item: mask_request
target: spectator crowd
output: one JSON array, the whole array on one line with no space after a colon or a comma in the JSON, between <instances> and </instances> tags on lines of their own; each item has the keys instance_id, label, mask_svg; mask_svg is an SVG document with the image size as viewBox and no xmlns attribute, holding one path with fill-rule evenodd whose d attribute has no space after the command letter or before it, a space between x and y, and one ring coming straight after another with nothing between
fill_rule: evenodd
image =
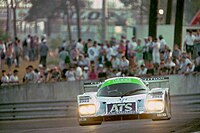
<instances>
[{"instance_id":1,"label":"spectator crowd","mask_svg":"<svg viewBox=\"0 0 200 133\"><path fill-rule=\"evenodd\" d=\"M64 40L60 46L59 45L57 56L60 63L51 68L47 64L47 59L49 55L49 48L47 38L43 37L40 39L29 35L26 39L21 42L17 37L14 42L0 40L0 44L1 58L0 62L1 68L5 63L8 67L8 74L4 69L2 72L1 82L4 84L8 84L19 83L18 72L17 68L11 73L11 65L15 64L16 68L20 67L19 60L21 56L25 60L32 61L39 60L39 64L37 68L35 68L31 65L27 66L25 74L23 78L23 83L31 83L54 82L66 80L66 81L85 80L91 80L104 79L117 76L152 76L176 74L183 74L187 75L191 73L195 74L200 72L200 50L196 56L194 50L194 45L200 45L200 30L194 35L190 30L184 41L183 51L179 46L181 45L174 44L173 49L170 49L169 45L161 34L158 38L153 38L150 36L140 40L133 36L130 41L123 34L119 41L114 37L104 43L100 43L94 40L90 39L86 41L80 38L77 42L69 45Z\"/></svg>"}]
</instances>

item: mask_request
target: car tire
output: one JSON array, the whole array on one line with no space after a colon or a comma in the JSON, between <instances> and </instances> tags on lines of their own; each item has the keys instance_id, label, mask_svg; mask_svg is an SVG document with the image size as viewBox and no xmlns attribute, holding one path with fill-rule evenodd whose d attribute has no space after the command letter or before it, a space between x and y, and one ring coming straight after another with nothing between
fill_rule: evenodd
<instances>
[{"instance_id":1,"label":"car tire","mask_svg":"<svg viewBox=\"0 0 200 133\"><path fill-rule=\"evenodd\" d=\"M101 125L102 123L102 121L93 121L95 122L87 121L79 121L79 125L82 126L96 125Z\"/></svg>"},{"instance_id":2,"label":"car tire","mask_svg":"<svg viewBox=\"0 0 200 133\"><path fill-rule=\"evenodd\" d=\"M90 122L84 121L86 122L80 122L79 120L79 124L80 126L84 126L97 125L101 125L103 123L101 122Z\"/></svg>"},{"instance_id":3,"label":"car tire","mask_svg":"<svg viewBox=\"0 0 200 133\"><path fill-rule=\"evenodd\" d=\"M78 116L78 123L80 126L84 126L95 125L101 125L102 123L102 119L99 119L94 121L90 120L82 121L81 122L80 117L78 113L79 118Z\"/></svg>"}]
</instances>

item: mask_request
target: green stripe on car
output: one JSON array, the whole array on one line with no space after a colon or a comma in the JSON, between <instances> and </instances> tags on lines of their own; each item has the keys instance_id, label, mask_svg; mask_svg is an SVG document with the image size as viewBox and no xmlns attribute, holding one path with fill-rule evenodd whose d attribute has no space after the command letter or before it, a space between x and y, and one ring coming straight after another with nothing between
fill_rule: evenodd
<instances>
[{"instance_id":1,"label":"green stripe on car","mask_svg":"<svg viewBox=\"0 0 200 133\"><path fill-rule=\"evenodd\" d=\"M102 86L101 85L100 89L107 86L115 84L125 83L129 83L138 84L144 86L145 86L143 82L138 79L134 78L114 78L116 79L109 80L104 82Z\"/></svg>"}]
</instances>

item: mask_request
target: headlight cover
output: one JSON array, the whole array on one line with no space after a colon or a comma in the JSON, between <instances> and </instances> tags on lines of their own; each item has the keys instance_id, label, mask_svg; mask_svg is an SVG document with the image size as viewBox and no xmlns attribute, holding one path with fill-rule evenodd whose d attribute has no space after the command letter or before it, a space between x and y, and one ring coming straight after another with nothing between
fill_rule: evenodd
<instances>
[{"instance_id":1,"label":"headlight cover","mask_svg":"<svg viewBox=\"0 0 200 133\"><path fill-rule=\"evenodd\" d=\"M151 100L147 101L147 107L146 105L147 111L153 112L158 111L163 111L164 109L164 102L159 100Z\"/></svg>"},{"instance_id":2,"label":"headlight cover","mask_svg":"<svg viewBox=\"0 0 200 133\"><path fill-rule=\"evenodd\" d=\"M87 105L80 105L79 108L79 114L82 115L92 115L96 113L96 108L94 104L89 104Z\"/></svg>"}]
</instances>

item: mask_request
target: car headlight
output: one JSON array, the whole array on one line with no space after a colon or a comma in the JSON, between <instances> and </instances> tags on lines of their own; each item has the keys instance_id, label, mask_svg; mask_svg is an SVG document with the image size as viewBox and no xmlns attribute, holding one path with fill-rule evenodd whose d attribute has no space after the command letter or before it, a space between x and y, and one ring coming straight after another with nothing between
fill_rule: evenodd
<instances>
[{"instance_id":1,"label":"car headlight","mask_svg":"<svg viewBox=\"0 0 200 133\"><path fill-rule=\"evenodd\" d=\"M148 101L147 104L147 110L150 111L162 111L164 108L164 102L162 101L155 101L151 100L153 101Z\"/></svg>"},{"instance_id":2,"label":"car headlight","mask_svg":"<svg viewBox=\"0 0 200 133\"><path fill-rule=\"evenodd\" d=\"M91 105L80 105L79 108L79 114L82 115L91 115L96 113L96 108L94 104L89 104Z\"/></svg>"}]
</instances>

